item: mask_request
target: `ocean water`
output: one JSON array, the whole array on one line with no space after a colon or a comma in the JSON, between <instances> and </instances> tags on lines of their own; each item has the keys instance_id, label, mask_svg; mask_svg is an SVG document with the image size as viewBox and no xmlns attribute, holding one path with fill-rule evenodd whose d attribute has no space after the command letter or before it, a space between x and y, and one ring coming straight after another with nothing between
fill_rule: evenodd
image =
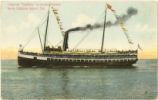
<instances>
[{"instance_id":1,"label":"ocean water","mask_svg":"<svg viewBox=\"0 0 158 100\"><path fill-rule=\"evenodd\" d=\"M155 99L157 94L157 69L158 65L156 60L140 60L131 68L82 68L62 69L40 68L18 68L17 60L2 60L1 63L2 68L1 73L1 90L2 98L5 99L15 100L20 99L148 99Z\"/></svg>"}]
</instances>

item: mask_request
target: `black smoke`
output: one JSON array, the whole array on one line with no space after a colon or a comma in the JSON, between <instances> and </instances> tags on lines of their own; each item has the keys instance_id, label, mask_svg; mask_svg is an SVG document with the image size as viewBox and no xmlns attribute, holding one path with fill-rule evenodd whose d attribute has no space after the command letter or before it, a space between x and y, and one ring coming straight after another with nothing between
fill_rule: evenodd
<instances>
[{"instance_id":1,"label":"black smoke","mask_svg":"<svg viewBox=\"0 0 158 100\"><path fill-rule=\"evenodd\" d=\"M103 23L96 23L92 25L90 24L88 24L82 27L77 27L69 29L65 32L65 34L63 44L63 49L65 52L68 47L68 42L69 34L70 32L79 31L94 30L94 29L103 28L104 24L103 26ZM123 22L125 22L134 15L136 15L138 11L137 10L137 9L131 7L130 6L127 10L126 14L124 14L120 16L119 15L119 19L117 19L114 23L110 21L108 21L106 22L106 26L104 27L108 28L109 27L118 25L120 21Z\"/></svg>"},{"instance_id":2,"label":"black smoke","mask_svg":"<svg viewBox=\"0 0 158 100\"><path fill-rule=\"evenodd\" d=\"M129 9L128 7L126 14L124 14L118 17L120 18L113 23L111 21L107 21L106 26L106 27L110 27L113 26L118 25L120 21L123 22L125 22L129 19L134 15L136 15L138 11L137 10L137 9L130 7Z\"/></svg>"},{"instance_id":3,"label":"black smoke","mask_svg":"<svg viewBox=\"0 0 158 100\"><path fill-rule=\"evenodd\" d=\"M126 14L124 14L118 17L120 18L114 22L114 23L110 21L107 21L106 24L106 28L109 27L118 25L120 21L123 22L125 22L129 19L134 15L136 15L138 11L137 10L136 8L131 7L130 6L127 10ZM96 29L101 28L103 27L103 23L96 23L92 25L90 24L88 24L82 27L77 27L69 29L64 33L67 33L75 31L83 31Z\"/></svg>"}]
</instances>

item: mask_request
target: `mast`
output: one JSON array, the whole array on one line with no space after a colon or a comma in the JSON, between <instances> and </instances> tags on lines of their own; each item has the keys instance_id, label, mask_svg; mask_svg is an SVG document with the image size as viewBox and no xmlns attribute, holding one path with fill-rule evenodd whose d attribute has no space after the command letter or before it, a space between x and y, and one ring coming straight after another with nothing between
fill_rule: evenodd
<instances>
[{"instance_id":1,"label":"mast","mask_svg":"<svg viewBox=\"0 0 158 100\"><path fill-rule=\"evenodd\" d=\"M105 11L104 24L103 30L102 41L101 49L101 53L103 53L104 40L105 29L106 21L106 17L107 9L106 7Z\"/></svg>"},{"instance_id":2,"label":"mast","mask_svg":"<svg viewBox=\"0 0 158 100\"><path fill-rule=\"evenodd\" d=\"M41 46L42 52L43 53L44 52L43 49L42 42L39 30L39 26L38 28L38 33Z\"/></svg>"},{"instance_id":3,"label":"mast","mask_svg":"<svg viewBox=\"0 0 158 100\"><path fill-rule=\"evenodd\" d=\"M45 34L44 43L44 48L43 48L45 52L46 46L46 44L47 40L46 42L47 38L47 33L48 29L49 17L49 10L50 6L49 5L48 12L47 21Z\"/></svg>"}]
</instances>

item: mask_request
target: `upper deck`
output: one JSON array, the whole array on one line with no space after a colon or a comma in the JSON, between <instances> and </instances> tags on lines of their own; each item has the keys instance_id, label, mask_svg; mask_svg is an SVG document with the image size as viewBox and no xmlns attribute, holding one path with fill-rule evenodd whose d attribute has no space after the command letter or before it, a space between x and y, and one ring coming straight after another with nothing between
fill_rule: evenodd
<instances>
[{"instance_id":1,"label":"upper deck","mask_svg":"<svg viewBox=\"0 0 158 100\"><path fill-rule=\"evenodd\" d=\"M119 56L123 55L121 56L125 55L123 56L133 55L137 56L137 50L125 50L127 51L123 50L110 50L106 51L108 50L102 52L102 54L100 51L94 50L80 50L76 49L74 50L60 51L47 51L43 53L28 52L24 51L21 51L19 52L24 54L31 55L38 55L49 56L53 55L58 56L56 55L61 56L59 55L64 56L68 55L66 56L71 55L71 56L75 55L82 56L87 56L85 55L90 56L117 56L121 55Z\"/></svg>"}]
</instances>

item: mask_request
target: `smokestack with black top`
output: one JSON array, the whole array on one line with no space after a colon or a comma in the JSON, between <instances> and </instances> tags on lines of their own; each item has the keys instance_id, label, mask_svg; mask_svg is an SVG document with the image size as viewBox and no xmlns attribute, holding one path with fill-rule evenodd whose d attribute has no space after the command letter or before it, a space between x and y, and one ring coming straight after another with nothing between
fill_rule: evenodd
<instances>
[{"instance_id":1,"label":"smokestack with black top","mask_svg":"<svg viewBox=\"0 0 158 100\"><path fill-rule=\"evenodd\" d=\"M64 36L63 47L63 51L66 51L68 48L68 39L69 35L68 37L69 33L66 31Z\"/></svg>"}]
</instances>

